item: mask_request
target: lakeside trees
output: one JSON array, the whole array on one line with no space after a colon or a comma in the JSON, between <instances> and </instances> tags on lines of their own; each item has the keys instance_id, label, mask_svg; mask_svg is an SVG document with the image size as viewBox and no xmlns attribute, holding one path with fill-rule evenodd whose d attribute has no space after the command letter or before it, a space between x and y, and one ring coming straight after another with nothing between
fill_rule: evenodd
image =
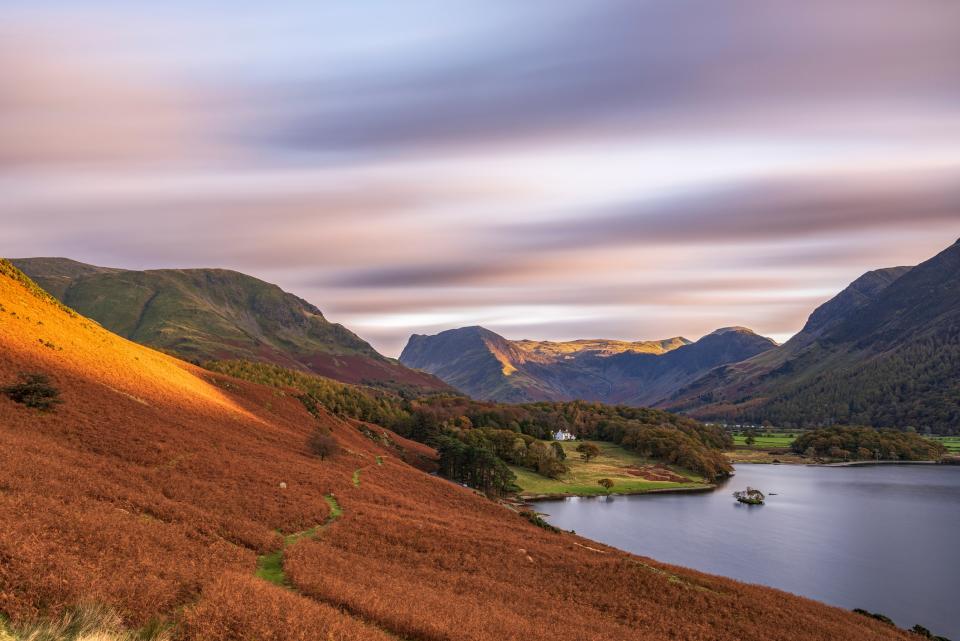
<instances>
[{"instance_id":1,"label":"lakeside trees","mask_svg":"<svg viewBox=\"0 0 960 641\"><path fill-rule=\"evenodd\" d=\"M515 489L515 476L503 461L488 447L468 444L455 437L443 435L436 438L435 446L439 455L439 471L443 476L490 494L503 494Z\"/></svg>"},{"instance_id":2,"label":"lakeside trees","mask_svg":"<svg viewBox=\"0 0 960 641\"><path fill-rule=\"evenodd\" d=\"M945 455L946 449L942 444L923 437L915 433L892 430L881 430L865 427L833 427L813 430L801 434L790 447L793 451L801 454L847 460L870 460L874 459L911 461L930 460L938 460Z\"/></svg>"},{"instance_id":3,"label":"lakeside trees","mask_svg":"<svg viewBox=\"0 0 960 641\"><path fill-rule=\"evenodd\" d=\"M287 370L276 365L235 361L206 363L208 369L262 384L297 390L299 399L312 414L319 415L322 408L340 417L374 423L390 429L400 435L435 447L440 455L441 474L496 494L508 491L514 480L506 464L518 465L555 479L566 472L565 452L552 438L557 431L570 431L580 438L614 442L643 456L685 468L709 480L725 477L733 470L721 453L732 446L732 439L720 426L707 426L689 418L658 410L579 401L567 402L543 402L518 405L473 400L462 396L442 395L408 398L380 389L345 384L314 375ZM490 455L504 464L502 469L490 460ZM460 441L466 450L452 443L449 438ZM598 454L590 452L586 460Z\"/></svg>"}]
</instances>

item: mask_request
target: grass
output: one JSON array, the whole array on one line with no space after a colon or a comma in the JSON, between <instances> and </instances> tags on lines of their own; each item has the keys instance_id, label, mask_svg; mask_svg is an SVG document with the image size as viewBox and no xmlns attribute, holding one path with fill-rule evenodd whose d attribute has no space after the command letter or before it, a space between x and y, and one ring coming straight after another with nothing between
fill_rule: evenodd
<instances>
[{"instance_id":1,"label":"grass","mask_svg":"<svg viewBox=\"0 0 960 641\"><path fill-rule=\"evenodd\" d=\"M343 509L341 508L333 495L326 495L324 498L328 504L330 508L330 514L328 518L327 523L329 523L343 515Z\"/></svg>"},{"instance_id":2,"label":"grass","mask_svg":"<svg viewBox=\"0 0 960 641\"><path fill-rule=\"evenodd\" d=\"M255 576L277 585L287 587L288 583L283 568L283 548L271 553L258 557L257 566Z\"/></svg>"},{"instance_id":3,"label":"grass","mask_svg":"<svg viewBox=\"0 0 960 641\"><path fill-rule=\"evenodd\" d=\"M779 449L788 449L795 438L800 433L786 434L782 433L762 434L755 436L755 442L751 445L746 445L746 435L741 433L733 435L735 448L742 449L760 450ZM943 444L951 454L956 454L960 453L960 436L930 436L929 438Z\"/></svg>"},{"instance_id":4,"label":"grass","mask_svg":"<svg viewBox=\"0 0 960 641\"><path fill-rule=\"evenodd\" d=\"M361 476L361 471L362 470L358 469L354 471L352 479L354 487L359 487L361 482L360 478Z\"/></svg>"},{"instance_id":5,"label":"grass","mask_svg":"<svg viewBox=\"0 0 960 641\"><path fill-rule=\"evenodd\" d=\"M559 479L551 479L524 468L510 466L517 478L516 482L524 496L541 495L563 495L594 496L615 493L642 493L656 490L709 487L702 479L686 471L671 468L673 472L685 478L685 482L663 481L654 481L631 475L628 470L650 466L653 462L612 443L591 441L600 448L601 454L588 462L582 461L575 448L582 441L561 443L567 455L568 473ZM598 480L608 478L615 483L609 490L599 485Z\"/></svg>"},{"instance_id":6,"label":"grass","mask_svg":"<svg viewBox=\"0 0 960 641\"><path fill-rule=\"evenodd\" d=\"M949 453L954 454L960 454L960 436L930 436L931 439L939 442L944 445Z\"/></svg>"},{"instance_id":7,"label":"grass","mask_svg":"<svg viewBox=\"0 0 960 641\"><path fill-rule=\"evenodd\" d=\"M814 462L814 460L804 458L794 453L774 454L772 450L749 448L738 448L724 453L731 463L750 463L769 464L773 463L796 464L809 464Z\"/></svg>"},{"instance_id":8,"label":"grass","mask_svg":"<svg viewBox=\"0 0 960 641\"><path fill-rule=\"evenodd\" d=\"M127 628L118 613L110 608L100 604L86 604L76 607L70 608L57 618L39 620L24 624L12 626L0 615L0 641L170 641L173 637L168 626L161 624L149 625L141 630L134 630Z\"/></svg>"},{"instance_id":9,"label":"grass","mask_svg":"<svg viewBox=\"0 0 960 641\"><path fill-rule=\"evenodd\" d=\"M735 447L749 448L754 449L784 449L789 448L798 434L760 434L754 437L756 441L751 445L747 445L746 440L747 436L744 434L735 434L733 438Z\"/></svg>"},{"instance_id":10,"label":"grass","mask_svg":"<svg viewBox=\"0 0 960 641\"><path fill-rule=\"evenodd\" d=\"M289 588L290 586L283 568L283 561L284 551L302 539L315 537L319 530L342 516L343 512L335 498L331 494L323 497L331 509L327 519L322 525L318 525L303 531L285 536L281 547L277 550L268 554L258 557L255 576L280 586Z\"/></svg>"}]
</instances>

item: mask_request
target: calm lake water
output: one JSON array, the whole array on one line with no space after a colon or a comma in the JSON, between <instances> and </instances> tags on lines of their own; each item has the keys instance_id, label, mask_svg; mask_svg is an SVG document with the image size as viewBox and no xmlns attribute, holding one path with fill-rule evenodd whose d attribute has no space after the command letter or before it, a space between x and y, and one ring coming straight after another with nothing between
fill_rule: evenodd
<instances>
[{"instance_id":1,"label":"calm lake water","mask_svg":"<svg viewBox=\"0 0 960 641\"><path fill-rule=\"evenodd\" d=\"M848 609L859 607L888 615L904 628L918 623L941 635L960 640L960 466L902 466L824 467L777 465L747 465L737 467L736 476L713 493L580 498L538 502L537 509L548 514L547 520L554 525L631 552L662 561L749 582L768 585ZM738 504L730 493L748 485L774 494L763 507Z\"/></svg>"}]
</instances>

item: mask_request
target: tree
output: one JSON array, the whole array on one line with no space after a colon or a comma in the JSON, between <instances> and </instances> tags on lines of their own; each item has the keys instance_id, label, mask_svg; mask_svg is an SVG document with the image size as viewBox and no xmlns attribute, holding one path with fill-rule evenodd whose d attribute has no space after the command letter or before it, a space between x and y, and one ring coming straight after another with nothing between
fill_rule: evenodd
<instances>
[{"instance_id":1,"label":"tree","mask_svg":"<svg viewBox=\"0 0 960 641\"><path fill-rule=\"evenodd\" d=\"M553 446L559 444L555 443L548 444L541 441L535 441L528 446L527 455L527 466L536 470L539 474L552 478L558 478L568 471L563 461L557 457L556 450Z\"/></svg>"},{"instance_id":2,"label":"tree","mask_svg":"<svg viewBox=\"0 0 960 641\"><path fill-rule=\"evenodd\" d=\"M328 432L321 429L317 429L311 434L308 444L312 453L316 455L322 460L336 455L340 449L339 444L333 436Z\"/></svg>"},{"instance_id":3,"label":"tree","mask_svg":"<svg viewBox=\"0 0 960 641\"><path fill-rule=\"evenodd\" d=\"M603 478L598 480L598 484L605 488L605 489L609 490L615 485L614 481L608 478Z\"/></svg>"},{"instance_id":4,"label":"tree","mask_svg":"<svg viewBox=\"0 0 960 641\"><path fill-rule=\"evenodd\" d=\"M756 440L753 434L749 432L745 439L745 444L749 446L755 444Z\"/></svg>"},{"instance_id":5,"label":"tree","mask_svg":"<svg viewBox=\"0 0 960 641\"><path fill-rule=\"evenodd\" d=\"M583 442L577 446L576 451L580 453L581 459L585 462L587 462L601 453L600 449L596 444Z\"/></svg>"},{"instance_id":6,"label":"tree","mask_svg":"<svg viewBox=\"0 0 960 641\"><path fill-rule=\"evenodd\" d=\"M566 459L566 455L565 451L562 446L559 442L552 442L551 446L555 455L558 460L563 461Z\"/></svg>"}]
</instances>

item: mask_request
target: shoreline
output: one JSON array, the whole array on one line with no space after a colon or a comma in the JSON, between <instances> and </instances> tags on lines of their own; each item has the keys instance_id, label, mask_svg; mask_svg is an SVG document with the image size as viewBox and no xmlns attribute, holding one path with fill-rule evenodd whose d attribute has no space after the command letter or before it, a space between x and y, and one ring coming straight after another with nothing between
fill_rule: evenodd
<instances>
[{"instance_id":1,"label":"shoreline","mask_svg":"<svg viewBox=\"0 0 960 641\"><path fill-rule=\"evenodd\" d=\"M744 465L773 465L796 466L837 467L871 466L890 465L956 465L960 463L949 460L896 461L890 460L883 460L879 461L849 461L827 462L782 462L760 461L730 461L733 466Z\"/></svg>"},{"instance_id":2,"label":"shoreline","mask_svg":"<svg viewBox=\"0 0 960 641\"><path fill-rule=\"evenodd\" d=\"M881 460L879 461L850 461L827 463L814 463L810 465L825 467L842 467L865 466L898 465L935 465L950 464L943 461L928 460L918 461L905 461Z\"/></svg>"},{"instance_id":3,"label":"shoreline","mask_svg":"<svg viewBox=\"0 0 960 641\"><path fill-rule=\"evenodd\" d=\"M947 456L938 460L922 460L918 461L906 460L891 460L887 459L875 460L857 460L851 461L823 459L809 459L793 454L774 454L764 450L729 450L723 453L731 465L781 465L804 466L832 466L836 467L847 466L890 465L912 465L916 464L927 465L953 465L960 464L960 457L953 457ZM742 452L750 452L752 456L737 455ZM781 456L786 460L777 460Z\"/></svg>"},{"instance_id":4,"label":"shoreline","mask_svg":"<svg viewBox=\"0 0 960 641\"><path fill-rule=\"evenodd\" d=\"M600 498L614 496L635 496L653 494L696 493L712 492L736 475L735 470L730 477L719 482L708 485L689 487L663 488L631 491L587 494L572 492L533 494L515 494L518 500L525 503L545 501L562 500L569 498ZM898 465L960 465L960 461L948 460L900 461L883 460L879 461L851 461L810 463L784 462L773 463L764 461L744 462L732 462L733 466L746 465L760 465L828 467L854 467Z\"/></svg>"},{"instance_id":5,"label":"shoreline","mask_svg":"<svg viewBox=\"0 0 960 641\"><path fill-rule=\"evenodd\" d=\"M570 498L602 498L612 496L634 496L650 494L689 493L698 493L711 492L717 489L718 485L703 485L705 486L669 488L662 488L622 492L616 492L589 494L569 493L558 493L536 494L525 495L521 494L517 495L520 500L524 502L559 500Z\"/></svg>"}]
</instances>

